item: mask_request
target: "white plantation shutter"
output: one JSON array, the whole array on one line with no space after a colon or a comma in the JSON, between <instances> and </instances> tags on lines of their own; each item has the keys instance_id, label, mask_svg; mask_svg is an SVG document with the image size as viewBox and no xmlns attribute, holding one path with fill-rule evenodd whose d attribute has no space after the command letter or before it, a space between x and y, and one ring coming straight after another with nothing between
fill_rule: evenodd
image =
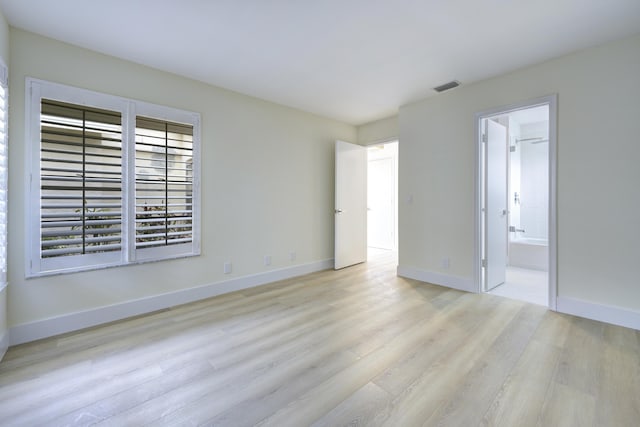
<instances>
[{"instance_id":1,"label":"white plantation shutter","mask_svg":"<svg viewBox=\"0 0 640 427\"><path fill-rule=\"evenodd\" d=\"M193 219L193 126L141 117L136 117L136 156L135 160L136 178L136 228L136 248L155 247L184 243L191 243L193 239L192 227Z\"/></svg>"},{"instance_id":2,"label":"white plantation shutter","mask_svg":"<svg viewBox=\"0 0 640 427\"><path fill-rule=\"evenodd\" d=\"M8 134L7 129L8 117L8 104L7 79L6 68L0 65L0 163L0 290L6 285L7 281L7 224L8 206L7 202L8 184Z\"/></svg>"},{"instance_id":3,"label":"white plantation shutter","mask_svg":"<svg viewBox=\"0 0 640 427\"><path fill-rule=\"evenodd\" d=\"M41 204L41 258L119 251L122 247L122 136L121 113L85 107L43 99L41 105L41 146L40 150Z\"/></svg>"}]
</instances>

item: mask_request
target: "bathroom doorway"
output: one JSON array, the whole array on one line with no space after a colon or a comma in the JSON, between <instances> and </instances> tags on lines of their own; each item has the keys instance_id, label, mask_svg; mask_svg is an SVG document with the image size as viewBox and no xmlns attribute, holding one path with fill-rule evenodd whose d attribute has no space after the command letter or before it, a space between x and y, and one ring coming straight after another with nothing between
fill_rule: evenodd
<instances>
[{"instance_id":1,"label":"bathroom doorway","mask_svg":"<svg viewBox=\"0 0 640 427\"><path fill-rule=\"evenodd\" d=\"M535 101L478 114L478 185L477 196L478 244L476 249L478 261L477 275L479 291L547 306L555 310L556 288L555 239L555 97L548 97Z\"/></svg>"},{"instance_id":2,"label":"bathroom doorway","mask_svg":"<svg viewBox=\"0 0 640 427\"><path fill-rule=\"evenodd\" d=\"M367 188L367 238L368 253L372 255L397 252L398 240L398 208L397 199L398 177L398 141L393 141L368 147Z\"/></svg>"}]
</instances>

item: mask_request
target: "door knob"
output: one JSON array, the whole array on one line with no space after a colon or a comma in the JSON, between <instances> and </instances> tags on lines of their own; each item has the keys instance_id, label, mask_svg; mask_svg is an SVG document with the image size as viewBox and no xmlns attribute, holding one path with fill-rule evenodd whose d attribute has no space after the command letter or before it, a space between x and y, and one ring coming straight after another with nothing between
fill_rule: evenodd
<instances>
[{"instance_id":1,"label":"door knob","mask_svg":"<svg viewBox=\"0 0 640 427\"><path fill-rule=\"evenodd\" d=\"M336 214L337 214L344 212L340 209L335 209L334 212Z\"/></svg>"}]
</instances>

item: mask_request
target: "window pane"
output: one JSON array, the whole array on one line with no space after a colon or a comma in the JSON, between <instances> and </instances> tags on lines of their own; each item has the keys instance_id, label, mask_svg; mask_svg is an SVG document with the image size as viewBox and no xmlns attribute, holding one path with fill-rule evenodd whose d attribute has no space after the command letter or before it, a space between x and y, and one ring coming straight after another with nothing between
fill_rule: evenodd
<instances>
[{"instance_id":1,"label":"window pane","mask_svg":"<svg viewBox=\"0 0 640 427\"><path fill-rule=\"evenodd\" d=\"M192 242L193 238L192 226L193 220L192 208L193 204L193 126L141 117L136 117L136 148L135 161L136 183L136 222L135 231L137 248L142 248Z\"/></svg>"},{"instance_id":2,"label":"window pane","mask_svg":"<svg viewBox=\"0 0 640 427\"><path fill-rule=\"evenodd\" d=\"M117 251L121 250L122 232L122 119L119 112L90 108L43 99L41 103L41 155L40 159L41 189L41 257L45 258L103 252Z\"/></svg>"}]
</instances>

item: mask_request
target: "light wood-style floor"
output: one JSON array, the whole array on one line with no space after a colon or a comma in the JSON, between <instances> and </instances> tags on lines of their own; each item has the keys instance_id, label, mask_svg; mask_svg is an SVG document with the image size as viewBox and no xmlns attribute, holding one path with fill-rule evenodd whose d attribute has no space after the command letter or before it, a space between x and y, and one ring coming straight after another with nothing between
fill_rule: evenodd
<instances>
[{"instance_id":1,"label":"light wood-style floor","mask_svg":"<svg viewBox=\"0 0 640 427\"><path fill-rule=\"evenodd\" d=\"M141 425L316 426L365 425L411 426L428 425L459 426L640 426L640 332L547 311L544 307L491 295L470 294L396 277L392 259L380 257L368 263L338 271L327 271L230 294L136 318L11 348L0 365L0 425L88 425L137 426Z\"/></svg>"}]
</instances>

